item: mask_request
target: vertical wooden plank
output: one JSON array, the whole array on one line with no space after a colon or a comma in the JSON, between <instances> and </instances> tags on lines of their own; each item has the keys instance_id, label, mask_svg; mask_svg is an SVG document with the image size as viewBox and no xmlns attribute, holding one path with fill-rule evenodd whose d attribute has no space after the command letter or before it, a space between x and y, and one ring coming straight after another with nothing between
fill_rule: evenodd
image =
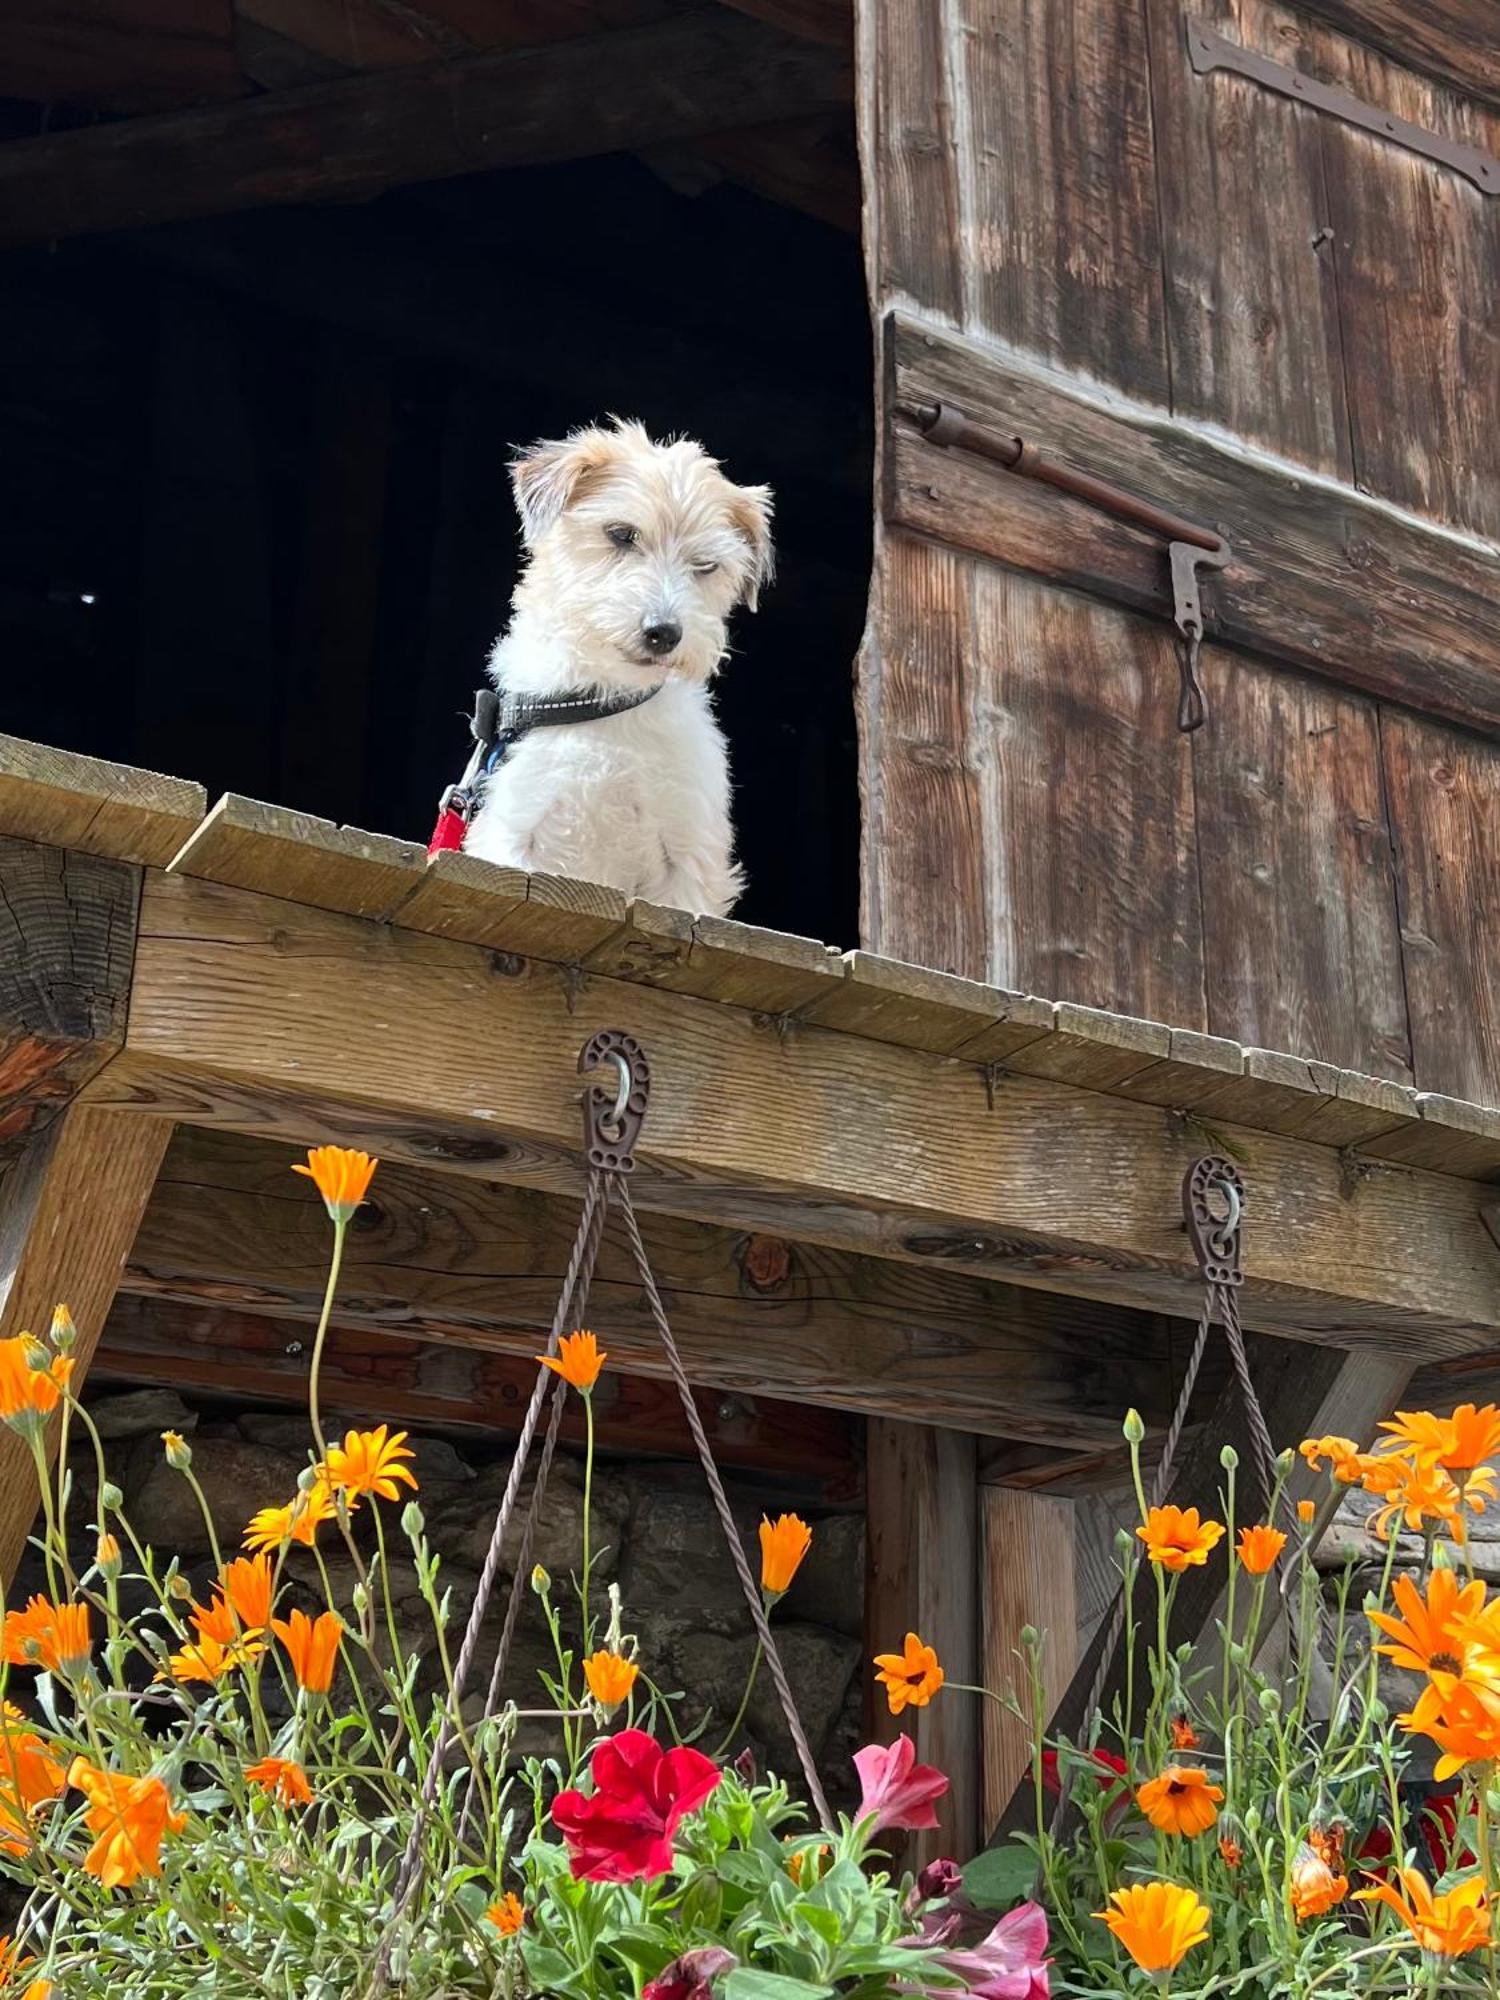
<instances>
[{"instance_id":1,"label":"vertical wooden plank","mask_svg":"<svg viewBox=\"0 0 1500 2000\"><path fill-rule=\"evenodd\" d=\"M1373 705L1293 673L1266 669L1243 655L1209 651L1203 660L1211 720L1193 739L1209 1029L1249 1045L1313 1057L1345 1068L1410 1082L1410 1052L1391 849L1384 804L1378 722Z\"/></svg>"},{"instance_id":2,"label":"vertical wooden plank","mask_svg":"<svg viewBox=\"0 0 1500 2000\"><path fill-rule=\"evenodd\" d=\"M1018 1634L1028 1624L1039 1634L1038 1666L1049 1716L1071 1681L1077 1662L1078 1596L1075 1581L1075 1502L1003 1486L982 1488L981 1588L984 1626L984 1685L997 1693L1013 1690L1024 1713L1030 1712L1027 1658L1020 1651ZM988 1701L983 1711L984 1825L986 1831L998 1821L1016 1789L1030 1771L1033 1745L1029 1725Z\"/></svg>"},{"instance_id":3,"label":"vertical wooden plank","mask_svg":"<svg viewBox=\"0 0 1500 2000\"><path fill-rule=\"evenodd\" d=\"M987 896L977 782L973 766L965 675L970 649L970 563L949 551L895 534L884 537L880 586L861 670L865 819L863 936L868 948L975 979L987 976Z\"/></svg>"},{"instance_id":4,"label":"vertical wooden plank","mask_svg":"<svg viewBox=\"0 0 1500 2000\"><path fill-rule=\"evenodd\" d=\"M1204 1028L1202 938L1189 743L1177 729L1178 672L1169 630L1121 610L976 562L970 756L978 764L991 932L988 975L997 984L1185 1027Z\"/></svg>"},{"instance_id":5,"label":"vertical wooden plank","mask_svg":"<svg viewBox=\"0 0 1500 2000\"><path fill-rule=\"evenodd\" d=\"M1300 38L1294 15L1260 0L1145 0L1149 24L1173 410L1222 427L1322 471L1346 477L1351 473L1334 253L1328 237L1321 142L1322 114L1228 73L1197 77L1190 67L1184 28L1190 15L1281 62L1300 60Z\"/></svg>"},{"instance_id":6,"label":"vertical wooden plank","mask_svg":"<svg viewBox=\"0 0 1500 2000\"><path fill-rule=\"evenodd\" d=\"M77 1326L74 1383L81 1382L95 1351L171 1133L171 1122L76 1103L31 1143L8 1170L0 1189L0 1338L11 1338L24 1331L46 1332L57 1304L67 1303ZM13 1575L39 1504L35 1467L31 1451L13 1431L0 1432L0 1578Z\"/></svg>"},{"instance_id":7,"label":"vertical wooden plank","mask_svg":"<svg viewBox=\"0 0 1500 2000\"><path fill-rule=\"evenodd\" d=\"M906 299L958 323L962 315L962 231L960 225L955 114L949 69L947 0L858 0L861 65L861 157L871 216L866 248L871 287L877 314L894 298Z\"/></svg>"},{"instance_id":8,"label":"vertical wooden plank","mask_svg":"<svg viewBox=\"0 0 1500 2000\"><path fill-rule=\"evenodd\" d=\"M1336 246L1356 473L1367 490L1492 537L1500 533L1500 359L1495 345L1500 306L1500 205L1450 169L1334 119L1323 120L1322 133ZM1500 117L1326 30L1318 35L1316 74L1423 128L1500 152Z\"/></svg>"},{"instance_id":9,"label":"vertical wooden plank","mask_svg":"<svg viewBox=\"0 0 1500 2000\"><path fill-rule=\"evenodd\" d=\"M949 1680L974 1684L980 1671L979 1536L976 1439L967 1434L914 1424L872 1419L868 1426L867 1485L869 1571L866 1613L869 1652L898 1650L910 1629L935 1648ZM978 1697L943 1690L929 1705L892 1718L880 1688L876 1688L875 1732L886 1743L905 1732L914 1740L918 1758L946 1772L951 1788L938 1807L939 1829L911 1836L903 1858L917 1867L940 1853L966 1859L981 1841L981 1725Z\"/></svg>"},{"instance_id":10,"label":"vertical wooden plank","mask_svg":"<svg viewBox=\"0 0 1500 2000\"><path fill-rule=\"evenodd\" d=\"M1381 727L1400 904L1402 945L1411 1022L1414 1079L1419 1089L1500 1106L1500 954L1495 941L1500 908L1500 748L1399 710L1382 710Z\"/></svg>"}]
</instances>

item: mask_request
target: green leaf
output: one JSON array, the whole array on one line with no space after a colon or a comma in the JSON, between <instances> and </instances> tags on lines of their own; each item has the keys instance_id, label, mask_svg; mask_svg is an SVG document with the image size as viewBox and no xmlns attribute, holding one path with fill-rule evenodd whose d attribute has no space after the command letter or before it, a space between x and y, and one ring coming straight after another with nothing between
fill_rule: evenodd
<instances>
[{"instance_id":1,"label":"green leaf","mask_svg":"<svg viewBox=\"0 0 1500 2000\"><path fill-rule=\"evenodd\" d=\"M729 1973L723 1984L724 2000L828 2000L834 1989L825 1985L816 1985L782 1975L747 1967L740 1967Z\"/></svg>"},{"instance_id":2,"label":"green leaf","mask_svg":"<svg viewBox=\"0 0 1500 2000\"><path fill-rule=\"evenodd\" d=\"M1017 1843L985 1850L962 1869L963 1886L970 1899L981 1909L1003 1912L1030 1895L1037 1867L1035 1854Z\"/></svg>"}]
</instances>

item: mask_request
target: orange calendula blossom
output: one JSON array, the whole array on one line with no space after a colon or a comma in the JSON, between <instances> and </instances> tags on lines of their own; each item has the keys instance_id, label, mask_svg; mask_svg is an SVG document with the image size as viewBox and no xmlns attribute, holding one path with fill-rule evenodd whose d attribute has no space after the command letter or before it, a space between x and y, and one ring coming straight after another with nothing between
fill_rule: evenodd
<instances>
[{"instance_id":1,"label":"orange calendula blossom","mask_svg":"<svg viewBox=\"0 0 1500 2000\"><path fill-rule=\"evenodd\" d=\"M328 1486L351 1495L372 1495L392 1502L401 1497L398 1481L414 1492L419 1484L408 1466L414 1455L406 1445L407 1431L391 1433L385 1424L372 1431L347 1431L342 1446L330 1447L322 1474Z\"/></svg>"},{"instance_id":2,"label":"orange calendula blossom","mask_svg":"<svg viewBox=\"0 0 1500 2000\"><path fill-rule=\"evenodd\" d=\"M590 1393L607 1358L607 1352L600 1349L596 1337L592 1332L580 1330L560 1338L558 1356L536 1356L540 1363L560 1376L573 1388L583 1394Z\"/></svg>"},{"instance_id":3,"label":"orange calendula blossom","mask_svg":"<svg viewBox=\"0 0 1500 2000\"><path fill-rule=\"evenodd\" d=\"M524 1927L526 1910L515 1892L509 1891L489 1907L486 1913L488 1920L502 1936L513 1936Z\"/></svg>"},{"instance_id":4,"label":"orange calendula blossom","mask_svg":"<svg viewBox=\"0 0 1500 2000\"><path fill-rule=\"evenodd\" d=\"M87 1605L56 1605L40 1594L32 1596L24 1609L7 1612L0 1647L7 1662L20 1667L36 1666L68 1678L77 1677L87 1665L91 1650L90 1616Z\"/></svg>"},{"instance_id":5,"label":"orange calendula blossom","mask_svg":"<svg viewBox=\"0 0 1500 2000\"><path fill-rule=\"evenodd\" d=\"M1217 1808L1224 1796L1223 1789L1211 1782L1206 1772L1199 1768L1170 1765L1157 1776L1143 1783L1137 1793L1137 1803L1147 1819L1157 1830L1193 1838L1208 1830L1217 1819Z\"/></svg>"},{"instance_id":6,"label":"orange calendula blossom","mask_svg":"<svg viewBox=\"0 0 1500 2000\"><path fill-rule=\"evenodd\" d=\"M1403 1525L1413 1532L1424 1532L1428 1526L1445 1526L1459 1542L1466 1538L1462 1512L1466 1496L1440 1467L1399 1459L1367 1463L1363 1484L1386 1501L1370 1521L1370 1530L1378 1539L1387 1540L1394 1526ZM1482 1510L1484 1502L1482 1494L1476 1500L1476 1511Z\"/></svg>"},{"instance_id":7,"label":"orange calendula blossom","mask_svg":"<svg viewBox=\"0 0 1500 2000\"><path fill-rule=\"evenodd\" d=\"M1171 1715L1169 1723L1173 1749L1181 1752L1190 1751L1200 1747L1200 1737L1190 1718L1184 1712Z\"/></svg>"},{"instance_id":8,"label":"orange calendula blossom","mask_svg":"<svg viewBox=\"0 0 1500 2000\"><path fill-rule=\"evenodd\" d=\"M301 1609L294 1609L287 1620L273 1619L271 1627L287 1651L299 1686L309 1693L326 1693L331 1685L343 1629L342 1620L331 1609L310 1620Z\"/></svg>"},{"instance_id":9,"label":"orange calendula blossom","mask_svg":"<svg viewBox=\"0 0 1500 2000\"><path fill-rule=\"evenodd\" d=\"M1304 1526L1311 1526L1315 1521L1317 1514L1317 1503L1311 1499L1305 1499L1297 1501L1297 1519Z\"/></svg>"},{"instance_id":10,"label":"orange calendula blossom","mask_svg":"<svg viewBox=\"0 0 1500 2000\"><path fill-rule=\"evenodd\" d=\"M1299 1848L1291 1870L1289 1886L1289 1897L1295 1919L1300 1923L1308 1918L1323 1915L1344 1900L1349 1890L1348 1878L1342 1873L1335 1873L1333 1865L1308 1842Z\"/></svg>"},{"instance_id":11,"label":"orange calendula blossom","mask_svg":"<svg viewBox=\"0 0 1500 2000\"><path fill-rule=\"evenodd\" d=\"M65 1770L42 1737L29 1726L26 1716L7 1702L0 1717L0 1850L15 1854L26 1852L34 1843L32 1816L38 1807L58 1798L65 1786Z\"/></svg>"},{"instance_id":12,"label":"orange calendula blossom","mask_svg":"<svg viewBox=\"0 0 1500 2000\"><path fill-rule=\"evenodd\" d=\"M296 1163L291 1170L313 1180L335 1224L345 1224L366 1197L379 1160L362 1152L331 1145L309 1149L307 1163Z\"/></svg>"},{"instance_id":13,"label":"orange calendula blossom","mask_svg":"<svg viewBox=\"0 0 1500 2000\"><path fill-rule=\"evenodd\" d=\"M1110 1908L1096 1913L1139 1966L1150 1974L1174 1971L1187 1952L1209 1936L1210 1912L1194 1891L1172 1882L1154 1881L1116 1890L1110 1898Z\"/></svg>"},{"instance_id":14,"label":"orange calendula blossom","mask_svg":"<svg viewBox=\"0 0 1500 2000\"><path fill-rule=\"evenodd\" d=\"M310 1547L315 1545L317 1528L337 1516L338 1507L332 1491L324 1480L318 1478L307 1492L299 1492L291 1503L284 1506L263 1508L252 1517L243 1538L244 1546L253 1551L278 1550L291 1542ZM350 1497L346 1503L352 1510L358 1503Z\"/></svg>"},{"instance_id":15,"label":"orange calendula blossom","mask_svg":"<svg viewBox=\"0 0 1500 2000\"><path fill-rule=\"evenodd\" d=\"M583 1672L590 1694L601 1707L612 1710L627 1699L639 1675L639 1666L623 1656L601 1649L583 1661Z\"/></svg>"},{"instance_id":16,"label":"orange calendula blossom","mask_svg":"<svg viewBox=\"0 0 1500 2000\"><path fill-rule=\"evenodd\" d=\"M1440 1958L1458 1958L1491 1943L1491 1910L1482 1879L1477 1875L1440 1894L1434 1894L1424 1876L1416 1869L1404 1868L1398 1871L1400 1890L1385 1880L1355 1892L1355 1901L1380 1902L1392 1910L1417 1941L1423 1951Z\"/></svg>"},{"instance_id":17,"label":"orange calendula blossom","mask_svg":"<svg viewBox=\"0 0 1500 2000\"><path fill-rule=\"evenodd\" d=\"M274 1574L269 1557L263 1553L247 1558L236 1558L225 1567L220 1578L220 1589L243 1631L262 1632L269 1626L273 1602Z\"/></svg>"},{"instance_id":18,"label":"orange calendula blossom","mask_svg":"<svg viewBox=\"0 0 1500 2000\"><path fill-rule=\"evenodd\" d=\"M1352 1485L1360 1480L1363 1455L1354 1439L1336 1435L1326 1435L1319 1438L1304 1440L1297 1449L1311 1470L1318 1471L1326 1459L1335 1482Z\"/></svg>"},{"instance_id":19,"label":"orange calendula blossom","mask_svg":"<svg viewBox=\"0 0 1500 2000\"><path fill-rule=\"evenodd\" d=\"M1428 1736L1442 1752L1433 1774L1440 1784L1467 1766L1500 1762L1500 1691L1459 1679L1445 1693L1431 1682L1421 1693L1412 1711L1397 1718L1409 1732Z\"/></svg>"},{"instance_id":20,"label":"orange calendula blossom","mask_svg":"<svg viewBox=\"0 0 1500 2000\"><path fill-rule=\"evenodd\" d=\"M1198 1508L1181 1509L1175 1505L1151 1508L1144 1524L1136 1529L1136 1536L1145 1544L1150 1561L1171 1572L1181 1572L1192 1566L1205 1566L1209 1555L1227 1531L1222 1524L1211 1520L1200 1520Z\"/></svg>"},{"instance_id":21,"label":"orange calendula blossom","mask_svg":"<svg viewBox=\"0 0 1500 2000\"><path fill-rule=\"evenodd\" d=\"M923 1643L916 1633L908 1632L905 1637L903 1652L875 1655L876 1681L885 1685L891 1715L900 1715L907 1706L925 1707L944 1684L945 1676L934 1648Z\"/></svg>"},{"instance_id":22,"label":"orange calendula blossom","mask_svg":"<svg viewBox=\"0 0 1500 2000\"><path fill-rule=\"evenodd\" d=\"M314 1794L303 1767L295 1761L267 1756L245 1770L246 1779L276 1798L284 1806L313 1804Z\"/></svg>"},{"instance_id":23,"label":"orange calendula blossom","mask_svg":"<svg viewBox=\"0 0 1500 2000\"><path fill-rule=\"evenodd\" d=\"M164 1672L179 1683L200 1682L214 1685L265 1652L264 1644L253 1639L231 1636L227 1641L211 1634L200 1632L200 1636L171 1656Z\"/></svg>"},{"instance_id":24,"label":"orange calendula blossom","mask_svg":"<svg viewBox=\"0 0 1500 2000\"><path fill-rule=\"evenodd\" d=\"M21 1432L35 1431L56 1408L75 1365L71 1358L56 1355L39 1368L32 1365L37 1353L47 1354L30 1335L0 1340L0 1418Z\"/></svg>"},{"instance_id":25,"label":"orange calendula blossom","mask_svg":"<svg viewBox=\"0 0 1500 2000\"><path fill-rule=\"evenodd\" d=\"M173 1811L167 1787L156 1776L137 1776L101 1770L78 1756L68 1771L68 1785L84 1792L89 1802L85 1824L97 1837L83 1864L108 1889L131 1886L142 1874L154 1876L161 1874L160 1845L165 1834L180 1832L187 1823L187 1814Z\"/></svg>"},{"instance_id":26,"label":"orange calendula blossom","mask_svg":"<svg viewBox=\"0 0 1500 2000\"><path fill-rule=\"evenodd\" d=\"M1500 1452L1500 1405L1464 1403L1445 1418L1423 1411L1399 1411L1394 1419L1382 1423L1381 1430L1390 1434L1380 1442L1381 1451L1408 1452L1422 1462L1438 1465L1452 1474L1469 1474Z\"/></svg>"},{"instance_id":27,"label":"orange calendula blossom","mask_svg":"<svg viewBox=\"0 0 1500 2000\"><path fill-rule=\"evenodd\" d=\"M1258 1576L1270 1572L1287 1544L1287 1534L1273 1526L1263 1524L1243 1527L1238 1533L1237 1550L1240 1563L1249 1574Z\"/></svg>"},{"instance_id":28,"label":"orange calendula blossom","mask_svg":"<svg viewBox=\"0 0 1500 2000\"><path fill-rule=\"evenodd\" d=\"M758 1530L761 1553L761 1585L767 1595L774 1598L783 1595L789 1588L812 1543L811 1529L796 1514L782 1514L774 1522L768 1517L763 1517Z\"/></svg>"},{"instance_id":29,"label":"orange calendula blossom","mask_svg":"<svg viewBox=\"0 0 1500 2000\"><path fill-rule=\"evenodd\" d=\"M1483 1626L1487 1590L1480 1579L1462 1585L1453 1571L1441 1568L1432 1571L1424 1598L1411 1576L1397 1576L1391 1589L1398 1616L1372 1609L1366 1616L1388 1642L1374 1647L1396 1666L1428 1675L1434 1687L1447 1696L1457 1681L1471 1675L1493 1683L1500 1679L1500 1634Z\"/></svg>"}]
</instances>

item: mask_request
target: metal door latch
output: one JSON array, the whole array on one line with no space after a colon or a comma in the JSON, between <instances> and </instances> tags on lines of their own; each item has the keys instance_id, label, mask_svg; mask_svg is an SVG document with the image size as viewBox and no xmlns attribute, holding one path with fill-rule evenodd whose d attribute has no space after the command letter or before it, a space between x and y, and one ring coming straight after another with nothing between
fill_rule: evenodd
<instances>
[{"instance_id":1,"label":"metal door latch","mask_svg":"<svg viewBox=\"0 0 1500 2000\"><path fill-rule=\"evenodd\" d=\"M1187 734L1200 728L1206 718L1206 705L1197 669L1204 625L1197 573L1200 567L1224 568L1232 558L1229 546L1220 536L1217 548L1208 549L1185 541L1172 540L1168 550L1174 605L1174 624L1177 630L1181 683L1178 713L1178 729Z\"/></svg>"}]
</instances>

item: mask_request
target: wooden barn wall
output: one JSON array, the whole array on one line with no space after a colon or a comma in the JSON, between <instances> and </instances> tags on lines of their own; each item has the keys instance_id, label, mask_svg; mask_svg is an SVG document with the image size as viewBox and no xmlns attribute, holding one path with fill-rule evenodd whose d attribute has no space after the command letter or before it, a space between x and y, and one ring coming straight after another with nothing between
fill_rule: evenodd
<instances>
[{"instance_id":1,"label":"wooden barn wall","mask_svg":"<svg viewBox=\"0 0 1500 2000\"><path fill-rule=\"evenodd\" d=\"M1157 555L1095 516L1096 560L1072 560L1075 506L989 465L953 452L914 458L889 361L880 387L885 507L860 684L865 825L864 936L873 948L1056 997L1160 1018L1495 1104L1500 1093L1500 629L1461 610L1455 564L1480 599L1500 604L1500 201L1444 166L1235 74L1194 74L1186 41L1191 20L1430 131L1500 154L1500 105L1478 0L1436 0L1407 68L1394 59L1382 0L1308 0L1307 11L1252 0L861 0L862 118L871 299L888 344L892 315L987 352L1033 390L1010 395L1008 421L1045 451L1059 400L1150 413L1302 488L1308 556L1294 604L1275 580L1232 571L1207 593L1238 591L1246 642L1205 648L1209 724L1193 737L1175 728L1178 678L1165 585L1130 580ZM1259 503L1185 480L1170 504L1254 540ZM1396 570L1342 503L1387 502L1404 551ZM1395 640L1406 574L1444 614ZM1452 695L1460 653L1469 691Z\"/></svg>"}]
</instances>

